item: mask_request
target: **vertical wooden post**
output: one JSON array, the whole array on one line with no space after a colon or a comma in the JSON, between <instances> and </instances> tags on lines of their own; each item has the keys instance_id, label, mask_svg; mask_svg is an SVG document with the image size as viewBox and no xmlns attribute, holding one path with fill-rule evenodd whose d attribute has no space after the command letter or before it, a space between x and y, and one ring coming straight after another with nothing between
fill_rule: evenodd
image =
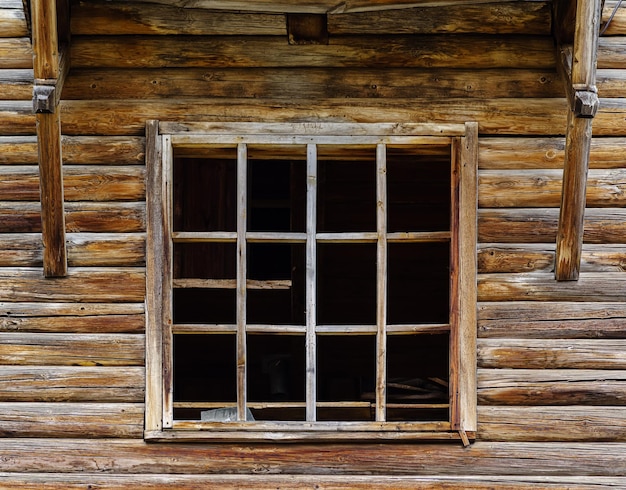
<instances>
[{"instance_id":1,"label":"vertical wooden post","mask_svg":"<svg viewBox=\"0 0 626 490\"><path fill-rule=\"evenodd\" d=\"M247 350L246 327L247 322L246 311L246 300L247 296L246 283L247 274L246 266L247 196L247 145L241 142L237 147L237 257L236 261L237 273L236 305L237 335L237 372L236 376L237 382L237 421L245 421L247 412Z\"/></svg>"},{"instance_id":2,"label":"vertical wooden post","mask_svg":"<svg viewBox=\"0 0 626 490\"><path fill-rule=\"evenodd\" d=\"M579 275L584 229L584 214L586 203L586 191L589 155L592 136L592 119L595 115L598 105L597 89L595 88L597 52L601 14L601 0L578 0L576 14L576 22L571 73L571 87L567 87L570 103L568 118L561 206L556 246L555 275L556 280L577 280Z\"/></svg>"},{"instance_id":3,"label":"vertical wooden post","mask_svg":"<svg viewBox=\"0 0 626 490\"><path fill-rule=\"evenodd\" d=\"M317 263L316 231L317 227L316 221L317 215L317 146L310 143L307 147L307 167L306 174L307 178L306 201L306 324L306 338L305 342L306 356L306 421L315 421L317 416L316 411L317 398L316 377L317 373L316 364L316 324L317 320L316 309L316 285L317 277L316 273Z\"/></svg>"},{"instance_id":4,"label":"vertical wooden post","mask_svg":"<svg viewBox=\"0 0 626 490\"><path fill-rule=\"evenodd\" d=\"M387 266L388 262L387 253L387 179L386 144L378 143L376 153L376 166L377 178L376 182L377 196L377 286L376 313L377 323L376 348L376 421L382 422L386 420L387 350Z\"/></svg>"},{"instance_id":5,"label":"vertical wooden post","mask_svg":"<svg viewBox=\"0 0 626 490\"><path fill-rule=\"evenodd\" d=\"M40 178L41 206L44 276L49 277L61 277L67 274L62 163L60 114L58 108L61 87L59 81L63 74L60 59L57 26L56 0L31 0L31 12L33 31L34 70L33 107L36 113Z\"/></svg>"}]
</instances>

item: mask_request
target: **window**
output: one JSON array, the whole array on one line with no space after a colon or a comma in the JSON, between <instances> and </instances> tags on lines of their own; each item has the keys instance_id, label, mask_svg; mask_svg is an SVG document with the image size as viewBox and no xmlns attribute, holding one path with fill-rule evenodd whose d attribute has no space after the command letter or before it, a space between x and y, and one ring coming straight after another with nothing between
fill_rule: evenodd
<instances>
[{"instance_id":1,"label":"window","mask_svg":"<svg viewBox=\"0 0 626 490\"><path fill-rule=\"evenodd\" d=\"M148 202L146 439L158 440L259 440L462 439L465 444L475 431L476 189L477 125L335 124L172 123L149 121L147 127Z\"/></svg>"}]
</instances>

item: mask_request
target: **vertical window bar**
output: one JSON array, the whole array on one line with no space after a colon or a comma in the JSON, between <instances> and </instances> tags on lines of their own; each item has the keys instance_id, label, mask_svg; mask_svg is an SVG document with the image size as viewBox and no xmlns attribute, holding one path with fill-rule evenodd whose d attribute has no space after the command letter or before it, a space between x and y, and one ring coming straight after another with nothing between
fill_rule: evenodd
<instances>
[{"instance_id":1,"label":"vertical window bar","mask_svg":"<svg viewBox=\"0 0 626 490\"><path fill-rule=\"evenodd\" d=\"M163 357L163 428L171 428L173 424L173 344L172 326L173 322L173 291L172 287L173 271L172 265L173 261L173 246L171 235L173 228L173 152L170 135L163 135L162 140L162 161L164 178L162 182L162 190L165 202L163 206L164 214L163 220L165 224L166 234L163 241L164 248L163 252L166 256L164 263L167 269L163 271L163 290L168 293L163 295L162 315Z\"/></svg>"},{"instance_id":2,"label":"vertical window bar","mask_svg":"<svg viewBox=\"0 0 626 490\"><path fill-rule=\"evenodd\" d=\"M247 366L246 353L246 244L247 206L247 144L240 143L237 147L237 258L236 262L237 272L237 288L236 292L237 350L237 421L246 421L247 390L246 381L246 370Z\"/></svg>"},{"instance_id":3,"label":"vertical window bar","mask_svg":"<svg viewBox=\"0 0 626 490\"><path fill-rule=\"evenodd\" d=\"M386 153L386 145L381 143L377 145L376 156L377 180L376 178L377 198L377 302L376 307L377 327L376 350L376 421L386 421L386 323L387 301L387 244L386 240L387 224Z\"/></svg>"},{"instance_id":4,"label":"vertical window bar","mask_svg":"<svg viewBox=\"0 0 626 490\"><path fill-rule=\"evenodd\" d=\"M306 243L306 338L305 342L306 358L306 421L316 421L316 337L315 333L316 325L316 239L317 181L317 148L315 144L307 144L307 174L306 229L307 238Z\"/></svg>"}]
</instances>

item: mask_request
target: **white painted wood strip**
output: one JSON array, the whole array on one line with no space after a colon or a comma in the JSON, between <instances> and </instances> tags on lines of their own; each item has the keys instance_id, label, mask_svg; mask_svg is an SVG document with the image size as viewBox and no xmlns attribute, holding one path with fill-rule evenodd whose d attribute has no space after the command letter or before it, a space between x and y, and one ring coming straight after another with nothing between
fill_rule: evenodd
<instances>
[{"instance_id":1,"label":"white painted wood strip","mask_svg":"<svg viewBox=\"0 0 626 490\"><path fill-rule=\"evenodd\" d=\"M283 421L227 422L205 422L177 421L173 428L190 429L211 429L217 431L243 429L252 432L281 431L308 431L317 432L332 431L344 432L348 431L357 432L388 432L417 431L421 432L430 431L441 431L450 430L450 424L444 421L424 422L395 422L391 424L380 422L341 421L337 422Z\"/></svg>"},{"instance_id":2,"label":"white painted wood strip","mask_svg":"<svg viewBox=\"0 0 626 490\"><path fill-rule=\"evenodd\" d=\"M176 324L174 327L174 333L179 334L237 334L237 324ZM287 325L265 324L248 324L246 328L247 333L283 334L290 335L306 335L306 326L302 325Z\"/></svg>"},{"instance_id":3,"label":"white painted wood strip","mask_svg":"<svg viewBox=\"0 0 626 490\"><path fill-rule=\"evenodd\" d=\"M387 306L387 244L386 240L387 224L387 205L386 148L384 144L378 144L376 152L377 174L377 277L377 298L376 302L377 322L376 353L376 421L382 422L386 420L386 351L387 340L386 336Z\"/></svg>"},{"instance_id":4,"label":"white painted wood strip","mask_svg":"<svg viewBox=\"0 0 626 490\"><path fill-rule=\"evenodd\" d=\"M306 212L306 280L305 290L306 300L306 337L305 341L306 359L306 421L316 421L316 370L316 266L316 242L317 178L317 147L312 144L307 146L307 174L306 185L307 189Z\"/></svg>"},{"instance_id":5,"label":"white painted wood strip","mask_svg":"<svg viewBox=\"0 0 626 490\"><path fill-rule=\"evenodd\" d=\"M242 143L237 146L237 259L236 263L237 271L237 279L236 302L237 338L236 342L237 348L237 420L241 422L246 420L246 398L247 394L246 379L247 364L246 341L246 255L247 202L247 146Z\"/></svg>"}]
</instances>

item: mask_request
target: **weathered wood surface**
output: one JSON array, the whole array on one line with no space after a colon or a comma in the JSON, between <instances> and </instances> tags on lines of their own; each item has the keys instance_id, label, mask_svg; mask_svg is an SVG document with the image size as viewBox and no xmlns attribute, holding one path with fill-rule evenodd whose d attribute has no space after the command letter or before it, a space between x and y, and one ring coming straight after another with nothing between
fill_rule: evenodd
<instances>
[{"instance_id":1,"label":"weathered wood surface","mask_svg":"<svg viewBox=\"0 0 626 490\"><path fill-rule=\"evenodd\" d=\"M144 303L37 303L27 302L19 303L7 302L0 304L0 332L85 333L144 333Z\"/></svg>"},{"instance_id":2,"label":"weathered wood surface","mask_svg":"<svg viewBox=\"0 0 626 490\"><path fill-rule=\"evenodd\" d=\"M64 169L63 174L63 192L66 201L143 201L145 197L145 173L143 167L137 166L109 166L111 167L75 165ZM7 201L35 201L39 199L40 178L38 168L34 166L8 166L0 168L0 196Z\"/></svg>"},{"instance_id":3,"label":"weathered wood surface","mask_svg":"<svg viewBox=\"0 0 626 490\"><path fill-rule=\"evenodd\" d=\"M32 301L37 302L74 301L78 298L85 302L140 302L144 300L145 286L145 274L143 268L70 268L66 278L55 280L50 280L43 278L40 268L0 268L0 301Z\"/></svg>"},{"instance_id":4,"label":"weathered wood surface","mask_svg":"<svg viewBox=\"0 0 626 490\"><path fill-rule=\"evenodd\" d=\"M511 207L559 207L561 200L563 174L561 170L548 170L530 169L528 170L482 170L479 175L479 207L484 208ZM586 191L586 204L590 207L623 207L626 202L626 169L594 170L589 170Z\"/></svg>"},{"instance_id":5,"label":"weathered wood surface","mask_svg":"<svg viewBox=\"0 0 626 490\"><path fill-rule=\"evenodd\" d=\"M558 441L563 442L570 441L591 441L622 442L626 441L626 411L622 406L608 407L581 406L530 407L479 406L479 423L478 436L481 441ZM584 465L585 459L580 459L579 464Z\"/></svg>"},{"instance_id":6,"label":"weathered wood surface","mask_svg":"<svg viewBox=\"0 0 626 490\"><path fill-rule=\"evenodd\" d=\"M538 169L562 169L564 162L565 139L561 137L542 137L536 138L514 137L481 137L479 143L479 170L515 170ZM594 137L591 142L590 159L590 169L622 169L626 164L626 138L613 137L613 138Z\"/></svg>"},{"instance_id":7,"label":"weathered wood surface","mask_svg":"<svg viewBox=\"0 0 626 490\"><path fill-rule=\"evenodd\" d=\"M555 246L548 244L495 244L483 243L478 246L478 269L480 273L521 272L550 272L554 270L555 256ZM623 272L626 268L626 247L621 245L602 244L604 245L583 245L581 272Z\"/></svg>"},{"instance_id":8,"label":"weathered wood surface","mask_svg":"<svg viewBox=\"0 0 626 490\"><path fill-rule=\"evenodd\" d=\"M71 366L141 366L144 362L144 336L139 334L93 334L29 333L1 332L0 337L0 365Z\"/></svg>"},{"instance_id":9,"label":"weathered wood surface","mask_svg":"<svg viewBox=\"0 0 626 490\"><path fill-rule=\"evenodd\" d=\"M478 389L478 402L482 405L612 405L626 405L626 371L562 369L558 370L530 369L479 369L477 377Z\"/></svg>"},{"instance_id":10,"label":"weathered wood surface","mask_svg":"<svg viewBox=\"0 0 626 490\"><path fill-rule=\"evenodd\" d=\"M538 339L599 338L626 338L626 305L622 302L582 303L560 302L530 302L525 301L512 303L502 302L484 302L478 304L478 338L534 338Z\"/></svg>"},{"instance_id":11,"label":"weathered wood surface","mask_svg":"<svg viewBox=\"0 0 626 490\"><path fill-rule=\"evenodd\" d=\"M625 444L587 443L477 442L465 449L459 444L328 444L288 444L280 446L261 444L209 444L177 443L147 444L141 440L117 439L103 439L94 444L92 439L66 439L62 441L49 438L14 439L0 438L0 470L7 472L38 472L130 474L134 473L151 474L167 473L176 474L215 474L226 473L247 475L264 473L291 475L309 473L321 479L322 475L447 475L464 474L470 467L474 475L501 475L505 470L507 475L578 476L622 476L626 471Z\"/></svg>"},{"instance_id":12,"label":"weathered wood surface","mask_svg":"<svg viewBox=\"0 0 626 490\"><path fill-rule=\"evenodd\" d=\"M626 75L623 69L602 69L597 70L596 79L596 84L598 91L598 96L603 98L612 97L619 97L626 93Z\"/></svg>"},{"instance_id":13,"label":"weathered wood surface","mask_svg":"<svg viewBox=\"0 0 626 490\"><path fill-rule=\"evenodd\" d=\"M376 68L338 68L331 70L321 68L295 67L291 68L194 68L126 69L122 72L114 68L101 69L97 68L75 69L64 86L63 97L67 99L132 99L184 97L237 97L248 98L265 97L289 99L315 98L320 99L339 97L362 98L407 98L411 97L430 98L453 97L488 98L511 97L562 97L564 90L560 76L553 70L527 70L505 69L475 71L454 69Z\"/></svg>"},{"instance_id":14,"label":"weathered wood surface","mask_svg":"<svg viewBox=\"0 0 626 490\"><path fill-rule=\"evenodd\" d=\"M63 165L96 165L100 164L119 165L129 165L144 164L144 138L140 137L108 136L62 136ZM0 164L7 165L20 165L37 164L38 160L37 153L37 142L35 136L0 136Z\"/></svg>"},{"instance_id":15,"label":"weathered wood surface","mask_svg":"<svg viewBox=\"0 0 626 490\"><path fill-rule=\"evenodd\" d=\"M129 37L77 36L72 39L71 56L73 68L104 67L137 68L193 67L227 68L232 67L296 67L301 66L335 68L343 67L428 68L454 67L459 68L517 68L554 69L555 57L552 39L546 36L514 36L499 38L475 36L451 35L450 36L418 37L409 36L371 37L333 36L328 45L314 44L291 46L278 36L209 37L199 36L137 36Z\"/></svg>"},{"instance_id":16,"label":"weathered wood surface","mask_svg":"<svg viewBox=\"0 0 626 490\"><path fill-rule=\"evenodd\" d=\"M87 474L79 475L68 475L37 473L18 475L13 472L0 475L5 489L28 490L43 490L96 488L106 490L125 490L131 483L133 488L146 490L151 489L174 488L182 490L193 490L199 488L274 490L278 488L334 490L347 489L368 490L374 487L383 490L402 490L442 488L453 490L535 489L569 490L589 490L612 487L619 488L626 484L626 477L588 477L581 481L577 478L568 477L510 476L457 476L442 477L424 476L359 476L279 475L265 475L243 476L227 474L223 475L120 475Z\"/></svg>"},{"instance_id":17,"label":"weathered wood surface","mask_svg":"<svg viewBox=\"0 0 626 490\"><path fill-rule=\"evenodd\" d=\"M478 366L483 368L552 369L626 369L626 340L618 339L510 339L492 338L483 338L478 341L477 354Z\"/></svg>"},{"instance_id":18,"label":"weathered wood surface","mask_svg":"<svg viewBox=\"0 0 626 490\"><path fill-rule=\"evenodd\" d=\"M559 210L555 208L522 208L518 209L479 209L479 242L518 243L554 243L556 236ZM622 244L626 235L626 210L619 208L588 208L585 213L584 236L585 243L595 243Z\"/></svg>"},{"instance_id":19,"label":"weathered wood surface","mask_svg":"<svg viewBox=\"0 0 626 490\"><path fill-rule=\"evenodd\" d=\"M518 273L512 274L500 273L482 274L478 276L478 301L609 301L626 301L626 274L620 272L586 273L581 275L578 281L572 282L561 282L555 281L553 274L537 272L538 273Z\"/></svg>"},{"instance_id":20,"label":"weathered wood surface","mask_svg":"<svg viewBox=\"0 0 626 490\"><path fill-rule=\"evenodd\" d=\"M626 68L626 39L620 35L619 37L600 37L598 45L598 52L597 67L600 69L622 69Z\"/></svg>"},{"instance_id":21,"label":"weathered wood surface","mask_svg":"<svg viewBox=\"0 0 626 490\"><path fill-rule=\"evenodd\" d=\"M91 367L25 366L0 366L0 402L96 402L100 403L115 402L144 402L144 369L140 367Z\"/></svg>"},{"instance_id":22,"label":"weathered wood surface","mask_svg":"<svg viewBox=\"0 0 626 490\"><path fill-rule=\"evenodd\" d=\"M68 259L69 266L76 267L87 267L120 266L124 267L141 266L145 265L145 235L136 233L132 234L90 234L71 233L67 235ZM41 235L36 233L9 233L0 235L0 267L42 267L42 244Z\"/></svg>"},{"instance_id":23,"label":"weathered wood surface","mask_svg":"<svg viewBox=\"0 0 626 490\"><path fill-rule=\"evenodd\" d=\"M76 233L81 232L140 232L145 230L145 203L94 203L84 202L82 203L67 203L65 207L67 231ZM0 233L36 233L41 231L40 203L20 202L0 202Z\"/></svg>"},{"instance_id":24,"label":"weathered wood surface","mask_svg":"<svg viewBox=\"0 0 626 490\"><path fill-rule=\"evenodd\" d=\"M29 37L3 38L0 37L0 69L16 69L33 68L33 53L31 43Z\"/></svg>"},{"instance_id":25,"label":"weathered wood surface","mask_svg":"<svg viewBox=\"0 0 626 490\"><path fill-rule=\"evenodd\" d=\"M23 8L10 8L3 5L0 8L0 37L12 38L20 38L29 36L28 28Z\"/></svg>"},{"instance_id":26,"label":"weathered wood surface","mask_svg":"<svg viewBox=\"0 0 626 490\"><path fill-rule=\"evenodd\" d=\"M437 9L419 8L345 15L329 15L328 20L328 30L331 35L351 34L399 34L468 33L549 35L551 23L549 2L535 2L530 5L513 2L502 2L488 5L476 4L460 6L443 6ZM72 12L72 35L175 34L198 35L286 35L285 20L282 13L270 14L259 13L251 14L214 11L203 9L183 9L173 6L142 3L82 2Z\"/></svg>"},{"instance_id":27,"label":"weathered wood surface","mask_svg":"<svg viewBox=\"0 0 626 490\"><path fill-rule=\"evenodd\" d=\"M32 99L33 83L33 73L32 69L0 69L0 85L2 88L0 91L0 99L9 100L28 100Z\"/></svg>"},{"instance_id":28,"label":"weathered wood surface","mask_svg":"<svg viewBox=\"0 0 626 490\"><path fill-rule=\"evenodd\" d=\"M0 407L0 434L4 437L43 437L66 438L78 437L87 438L140 438L143 431L143 404L123 403L76 403L54 402L1 402Z\"/></svg>"},{"instance_id":29,"label":"weathered wood surface","mask_svg":"<svg viewBox=\"0 0 626 490\"><path fill-rule=\"evenodd\" d=\"M626 4L621 3L610 24L603 34L604 36L619 35L626 35ZM604 28L605 23L607 22L615 9L618 5L618 0L608 0L604 2L604 6L602 14L602 20L601 29Z\"/></svg>"}]
</instances>

